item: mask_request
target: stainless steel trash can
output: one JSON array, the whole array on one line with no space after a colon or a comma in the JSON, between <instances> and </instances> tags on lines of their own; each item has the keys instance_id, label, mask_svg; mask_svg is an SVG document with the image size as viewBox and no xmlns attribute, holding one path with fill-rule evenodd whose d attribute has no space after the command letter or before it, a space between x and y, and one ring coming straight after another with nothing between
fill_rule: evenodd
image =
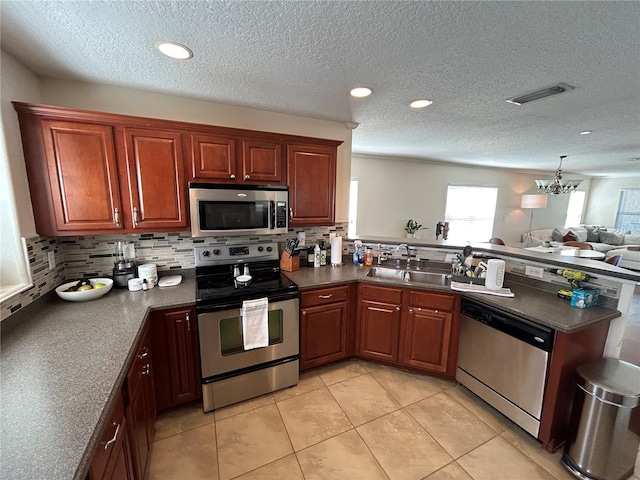
<instances>
[{"instance_id":1,"label":"stainless steel trash can","mask_svg":"<svg viewBox=\"0 0 640 480\"><path fill-rule=\"evenodd\" d=\"M630 429L630 420L633 409L638 407L640 400L640 367L617 359L603 358L577 368L577 388L571 420L569 436L562 459L564 465L573 475L581 479L622 480L632 475L640 441L640 437Z\"/></svg>"}]
</instances>

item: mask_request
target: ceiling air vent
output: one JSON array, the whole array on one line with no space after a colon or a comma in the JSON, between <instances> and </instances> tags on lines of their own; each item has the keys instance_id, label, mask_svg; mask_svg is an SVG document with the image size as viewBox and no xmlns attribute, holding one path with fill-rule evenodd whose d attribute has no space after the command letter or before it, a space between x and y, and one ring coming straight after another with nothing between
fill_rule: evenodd
<instances>
[{"instance_id":1,"label":"ceiling air vent","mask_svg":"<svg viewBox=\"0 0 640 480\"><path fill-rule=\"evenodd\" d=\"M509 103L520 105L536 100L561 93L576 88L566 84L560 83L554 86L530 93L509 99L505 100Z\"/></svg>"}]
</instances>

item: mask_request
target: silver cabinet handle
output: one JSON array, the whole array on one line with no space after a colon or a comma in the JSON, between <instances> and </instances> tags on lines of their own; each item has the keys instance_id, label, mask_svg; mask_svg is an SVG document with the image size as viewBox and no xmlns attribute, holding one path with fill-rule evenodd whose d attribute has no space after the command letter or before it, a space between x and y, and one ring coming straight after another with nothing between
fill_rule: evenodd
<instances>
[{"instance_id":1,"label":"silver cabinet handle","mask_svg":"<svg viewBox=\"0 0 640 480\"><path fill-rule=\"evenodd\" d=\"M137 356L139 357L137 358L142 359L148 356L148 351L146 351L141 354Z\"/></svg>"},{"instance_id":2,"label":"silver cabinet handle","mask_svg":"<svg viewBox=\"0 0 640 480\"><path fill-rule=\"evenodd\" d=\"M146 364L145 364L143 368L142 375L149 375L150 373L150 364L148 363Z\"/></svg>"},{"instance_id":3,"label":"silver cabinet handle","mask_svg":"<svg viewBox=\"0 0 640 480\"><path fill-rule=\"evenodd\" d=\"M413 308L409 308L408 311L409 313L413 313L414 312Z\"/></svg>"},{"instance_id":4,"label":"silver cabinet handle","mask_svg":"<svg viewBox=\"0 0 640 480\"><path fill-rule=\"evenodd\" d=\"M400 306L396 306L395 309L396 311L400 311L401 309L401 307Z\"/></svg>"},{"instance_id":5,"label":"silver cabinet handle","mask_svg":"<svg viewBox=\"0 0 640 480\"><path fill-rule=\"evenodd\" d=\"M290 219L293 219L293 209L291 208L290 207L289 212Z\"/></svg>"},{"instance_id":6,"label":"silver cabinet handle","mask_svg":"<svg viewBox=\"0 0 640 480\"><path fill-rule=\"evenodd\" d=\"M329 295L319 295L319 298L323 299L327 299L332 298L333 295L331 294L327 294Z\"/></svg>"},{"instance_id":7,"label":"silver cabinet handle","mask_svg":"<svg viewBox=\"0 0 640 480\"><path fill-rule=\"evenodd\" d=\"M435 309L437 310L434 310L435 313L439 313L439 310Z\"/></svg>"},{"instance_id":8,"label":"silver cabinet handle","mask_svg":"<svg viewBox=\"0 0 640 480\"><path fill-rule=\"evenodd\" d=\"M189 332L191 331L190 326L190 316L187 312L185 319L186 317L187 327Z\"/></svg>"},{"instance_id":9,"label":"silver cabinet handle","mask_svg":"<svg viewBox=\"0 0 640 480\"><path fill-rule=\"evenodd\" d=\"M303 310L302 313L302 315L306 316L307 314L307 312Z\"/></svg>"},{"instance_id":10,"label":"silver cabinet handle","mask_svg":"<svg viewBox=\"0 0 640 480\"><path fill-rule=\"evenodd\" d=\"M114 217L115 223L119 228L120 226L119 209L116 207L114 210Z\"/></svg>"},{"instance_id":11,"label":"silver cabinet handle","mask_svg":"<svg viewBox=\"0 0 640 480\"><path fill-rule=\"evenodd\" d=\"M247 180L251 179L250 178L250 175L245 175L244 179Z\"/></svg>"},{"instance_id":12,"label":"silver cabinet handle","mask_svg":"<svg viewBox=\"0 0 640 480\"><path fill-rule=\"evenodd\" d=\"M235 174L231 174L230 177L231 179L235 179L236 177L236 175Z\"/></svg>"},{"instance_id":13,"label":"silver cabinet handle","mask_svg":"<svg viewBox=\"0 0 640 480\"><path fill-rule=\"evenodd\" d=\"M114 422L113 426L116 426L116 428L115 432L113 436L110 440L105 443L104 448L106 451L110 446L110 445L114 443L116 440L118 436L120 425L121 424L117 424Z\"/></svg>"},{"instance_id":14,"label":"silver cabinet handle","mask_svg":"<svg viewBox=\"0 0 640 480\"><path fill-rule=\"evenodd\" d=\"M137 207L134 207L133 210L133 215L134 223L137 227L139 225L138 216L138 212Z\"/></svg>"}]
</instances>

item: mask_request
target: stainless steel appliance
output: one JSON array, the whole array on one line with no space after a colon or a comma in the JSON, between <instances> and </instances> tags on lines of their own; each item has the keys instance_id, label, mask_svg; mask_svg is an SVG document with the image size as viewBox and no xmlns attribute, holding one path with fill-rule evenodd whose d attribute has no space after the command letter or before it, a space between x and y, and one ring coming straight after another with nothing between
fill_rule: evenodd
<instances>
[{"instance_id":1,"label":"stainless steel appliance","mask_svg":"<svg viewBox=\"0 0 640 480\"><path fill-rule=\"evenodd\" d=\"M288 192L285 186L234 186L200 183L189 183L189 190L192 237L198 237L204 236L255 235L278 233L287 233L288 227Z\"/></svg>"},{"instance_id":2,"label":"stainless steel appliance","mask_svg":"<svg viewBox=\"0 0 640 480\"><path fill-rule=\"evenodd\" d=\"M112 273L113 274L114 286L118 288L128 288L128 281L136 277L136 266L134 261L129 256L129 244L124 241L116 241L116 251L115 253L116 259Z\"/></svg>"},{"instance_id":3,"label":"stainless steel appliance","mask_svg":"<svg viewBox=\"0 0 640 480\"><path fill-rule=\"evenodd\" d=\"M220 245L195 247L196 271L196 308L198 319L204 411L209 411L273 391L297 384L299 375L299 295L297 285L280 273L277 243L261 243L242 245ZM267 297L268 301L268 319L269 341L266 347L244 350L241 312L243 301ZM250 276L250 280L235 281L245 274Z\"/></svg>"},{"instance_id":4,"label":"stainless steel appliance","mask_svg":"<svg viewBox=\"0 0 640 480\"><path fill-rule=\"evenodd\" d=\"M467 299L462 301L459 355L459 361L456 377L458 381L536 438L539 431L550 353L553 347L554 334L553 330Z\"/></svg>"}]
</instances>

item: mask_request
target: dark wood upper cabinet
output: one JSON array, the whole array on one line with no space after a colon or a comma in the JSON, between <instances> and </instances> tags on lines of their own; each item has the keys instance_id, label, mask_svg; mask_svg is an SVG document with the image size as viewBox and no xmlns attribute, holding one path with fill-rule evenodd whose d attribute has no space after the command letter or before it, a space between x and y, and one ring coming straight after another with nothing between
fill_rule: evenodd
<instances>
[{"instance_id":1,"label":"dark wood upper cabinet","mask_svg":"<svg viewBox=\"0 0 640 480\"><path fill-rule=\"evenodd\" d=\"M187 200L182 147L182 136L180 132L154 130L124 129L126 155L126 166L129 191L130 215L133 230L182 230L188 228Z\"/></svg>"},{"instance_id":2,"label":"dark wood upper cabinet","mask_svg":"<svg viewBox=\"0 0 640 480\"><path fill-rule=\"evenodd\" d=\"M25 118L24 122L29 125L23 131L23 143L26 136L33 140L25 150L26 163L36 226L40 234L49 236L74 234L78 231L91 231L107 233L121 231L124 227L120 188L117 170L114 130L112 126L74 122Z\"/></svg>"},{"instance_id":3,"label":"dark wood upper cabinet","mask_svg":"<svg viewBox=\"0 0 640 480\"><path fill-rule=\"evenodd\" d=\"M335 199L337 146L290 144L287 147L287 183L289 187L290 226L334 225L335 221Z\"/></svg>"},{"instance_id":4,"label":"dark wood upper cabinet","mask_svg":"<svg viewBox=\"0 0 640 480\"><path fill-rule=\"evenodd\" d=\"M19 119L36 228L40 235L53 236L180 231L189 230L187 182L192 180L225 184L253 184L288 185L292 226L333 225L335 220L336 162L339 141L165 120L14 102Z\"/></svg>"}]
</instances>

